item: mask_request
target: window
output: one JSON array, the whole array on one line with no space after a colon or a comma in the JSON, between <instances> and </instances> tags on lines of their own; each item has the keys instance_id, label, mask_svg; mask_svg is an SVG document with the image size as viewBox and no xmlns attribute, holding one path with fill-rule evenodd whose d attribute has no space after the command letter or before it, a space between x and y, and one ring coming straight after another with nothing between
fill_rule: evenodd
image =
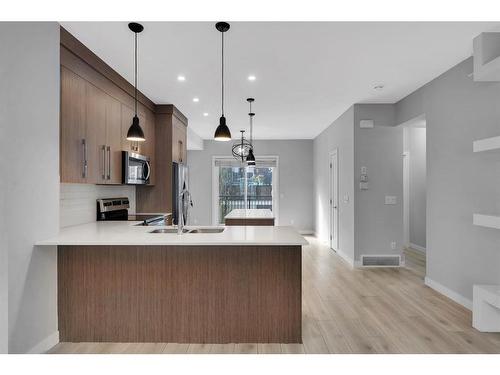
<instances>
[{"instance_id":1,"label":"window","mask_svg":"<svg viewBox=\"0 0 500 375\"><path fill-rule=\"evenodd\" d=\"M268 209L277 212L277 198L278 164L277 157L268 157L256 160L256 167L249 167L231 158L223 157L214 157L213 170L213 222L215 225L224 224L224 219L226 215L234 209Z\"/></svg>"}]
</instances>

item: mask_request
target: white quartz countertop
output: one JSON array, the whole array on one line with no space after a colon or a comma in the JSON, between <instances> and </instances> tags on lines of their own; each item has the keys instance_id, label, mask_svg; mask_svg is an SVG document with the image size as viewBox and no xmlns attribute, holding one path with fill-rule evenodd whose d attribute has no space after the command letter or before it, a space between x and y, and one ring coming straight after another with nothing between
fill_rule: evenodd
<instances>
[{"instance_id":1,"label":"white quartz countertop","mask_svg":"<svg viewBox=\"0 0 500 375\"><path fill-rule=\"evenodd\" d=\"M218 245L269 245L273 246L304 245L309 243L293 227L283 226L227 226L222 233L185 233L181 235L169 233L148 233L154 230L167 227L157 226L135 226L142 222L124 221L111 221L105 222L102 221L62 228L57 236L36 243L37 246L60 245L168 245ZM186 226L186 228L205 228L200 226Z\"/></svg>"},{"instance_id":2,"label":"white quartz countertop","mask_svg":"<svg viewBox=\"0 0 500 375\"><path fill-rule=\"evenodd\" d=\"M270 209L234 209L224 217L226 219L273 219L274 215Z\"/></svg>"}]
</instances>

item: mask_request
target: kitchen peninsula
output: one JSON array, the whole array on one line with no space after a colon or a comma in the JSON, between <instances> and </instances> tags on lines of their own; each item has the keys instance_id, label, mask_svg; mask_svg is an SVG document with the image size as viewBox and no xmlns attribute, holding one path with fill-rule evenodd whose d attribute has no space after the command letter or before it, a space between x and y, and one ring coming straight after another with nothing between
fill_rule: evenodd
<instances>
[{"instance_id":1,"label":"kitchen peninsula","mask_svg":"<svg viewBox=\"0 0 500 375\"><path fill-rule=\"evenodd\" d=\"M56 245L58 249L58 313L60 340L74 342L167 342L190 343L298 343L302 342L301 325L301 246L308 242L291 227L255 226L239 226L220 228L186 228L187 233L151 233L162 229L173 232L173 227L152 227L137 226L138 222L94 222L62 229L55 238L39 242L38 246Z\"/></svg>"}]
</instances>

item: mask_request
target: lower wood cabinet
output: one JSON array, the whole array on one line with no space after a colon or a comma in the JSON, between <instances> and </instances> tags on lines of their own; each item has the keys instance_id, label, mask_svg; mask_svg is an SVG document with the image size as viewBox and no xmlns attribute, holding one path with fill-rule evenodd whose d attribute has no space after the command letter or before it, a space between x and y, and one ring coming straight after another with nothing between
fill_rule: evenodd
<instances>
[{"instance_id":1,"label":"lower wood cabinet","mask_svg":"<svg viewBox=\"0 0 500 375\"><path fill-rule=\"evenodd\" d=\"M58 246L58 323L61 341L74 342L167 342L190 343L302 343L302 267L301 246L216 246Z\"/></svg>"}]
</instances>

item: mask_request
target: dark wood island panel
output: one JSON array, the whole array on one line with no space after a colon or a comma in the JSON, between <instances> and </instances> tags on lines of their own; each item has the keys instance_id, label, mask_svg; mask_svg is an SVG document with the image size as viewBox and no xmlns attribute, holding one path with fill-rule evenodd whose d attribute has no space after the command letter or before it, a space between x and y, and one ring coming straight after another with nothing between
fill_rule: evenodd
<instances>
[{"instance_id":1,"label":"dark wood island panel","mask_svg":"<svg viewBox=\"0 0 500 375\"><path fill-rule=\"evenodd\" d=\"M274 226L274 218L226 218L225 221L225 225L230 226Z\"/></svg>"},{"instance_id":2,"label":"dark wood island panel","mask_svg":"<svg viewBox=\"0 0 500 375\"><path fill-rule=\"evenodd\" d=\"M60 337L61 342L163 342L198 343L301 343L301 246L58 246L58 313Z\"/></svg>"}]
</instances>

